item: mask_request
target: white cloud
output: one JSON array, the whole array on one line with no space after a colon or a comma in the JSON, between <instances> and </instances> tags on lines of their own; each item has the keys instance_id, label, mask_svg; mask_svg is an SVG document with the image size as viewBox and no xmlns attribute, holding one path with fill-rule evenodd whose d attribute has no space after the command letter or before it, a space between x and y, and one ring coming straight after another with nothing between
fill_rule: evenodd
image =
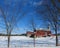
<instances>
[{"instance_id":1,"label":"white cloud","mask_svg":"<svg viewBox=\"0 0 60 48\"><path fill-rule=\"evenodd\" d=\"M33 4L34 6L39 5L41 5L43 2L43 0L42 0L38 2L34 2Z\"/></svg>"}]
</instances>

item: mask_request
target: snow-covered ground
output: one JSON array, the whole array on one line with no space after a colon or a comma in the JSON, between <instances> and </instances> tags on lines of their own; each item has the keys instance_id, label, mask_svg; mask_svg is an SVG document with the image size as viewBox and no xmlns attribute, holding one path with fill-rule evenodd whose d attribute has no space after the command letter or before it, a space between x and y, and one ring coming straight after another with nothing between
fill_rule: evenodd
<instances>
[{"instance_id":1,"label":"snow-covered ground","mask_svg":"<svg viewBox=\"0 0 60 48\"><path fill-rule=\"evenodd\" d=\"M10 47L13 48L34 48L34 39L32 38L31 38L24 36L11 36L10 41ZM43 48L47 47L48 48L55 48L53 47L57 48L60 48L60 47L56 47L55 44L56 40L55 42L55 36L50 36L52 37L45 37L35 38L35 44L35 48ZM8 44L7 40L7 36L0 36L0 48L7 48L7 44ZM60 36L58 36L58 39L60 45Z\"/></svg>"}]
</instances>

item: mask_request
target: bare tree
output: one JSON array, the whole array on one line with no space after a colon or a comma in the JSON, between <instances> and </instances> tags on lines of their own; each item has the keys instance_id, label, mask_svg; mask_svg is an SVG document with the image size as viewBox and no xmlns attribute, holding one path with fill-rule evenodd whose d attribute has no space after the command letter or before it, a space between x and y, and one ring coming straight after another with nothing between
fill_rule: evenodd
<instances>
[{"instance_id":1,"label":"bare tree","mask_svg":"<svg viewBox=\"0 0 60 48\"><path fill-rule=\"evenodd\" d=\"M33 41L34 48L35 46L35 36L36 30L36 26L33 15L29 22L29 27L33 32L33 36L32 34L33 37L33 39L34 43Z\"/></svg>"},{"instance_id":2,"label":"bare tree","mask_svg":"<svg viewBox=\"0 0 60 48\"><path fill-rule=\"evenodd\" d=\"M16 26L19 21L20 19L21 21L21 18L28 12L24 12L23 13L22 8L24 5L24 1L20 2L22 1L18 2L16 2L14 7L13 8L12 10L11 8L13 7L9 7L12 5L10 4L6 4L5 8L6 6L6 10L2 9L4 8L0 6L0 10L1 14L0 17L4 20L4 24L6 25L3 25L7 28L5 28L8 36L8 48L9 48L10 40L10 36L14 28L15 26L16 28ZM12 14L9 13L11 13L12 11ZM11 10L11 12L9 11ZM6 1L5 0L5 2L6 2ZM11 2L10 1L10 3L11 3Z\"/></svg>"},{"instance_id":3,"label":"bare tree","mask_svg":"<svg viewBox=\"0 0 60 48\"><path fill-rule=\"evenodd\" d=\"M58 6L58 3L60 3L60 0L51 0L52 5L57 9L60 14L60 6Z\"/></svg>"},{"instance_id":4,"label":"bare tree","mask_svg":"<svg viewBox=\"0 0 60 48\"><path fill-rule=\"evenodd\" d=\"M37 13L41 14L43 17L43 19L41 20L48 21L48 23L50 23L55 32L56 36L56 46L58 46L58 32L57 34L59 23L59 16L60 16L58 11L53 5L51 8L51 4L49 7L49 4L43 4L45 3L41 4L43 5L37 6L36 12L37 10ZM41 7L44 8L42 11Z\"/></svg>"}]
</instances>

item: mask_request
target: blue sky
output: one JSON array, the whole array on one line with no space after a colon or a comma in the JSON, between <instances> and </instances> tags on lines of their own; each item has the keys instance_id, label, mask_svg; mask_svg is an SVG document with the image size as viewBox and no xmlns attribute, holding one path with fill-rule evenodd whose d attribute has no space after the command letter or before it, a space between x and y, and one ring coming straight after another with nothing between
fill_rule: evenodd
<instances>
[{"instance_id":1,"label":"blue sky","mask_svg":"<svg viewBox=\"0 0 60 48\"><path fill-rule=\"evenodd\" d=\"M43 16L36 13L35 8L37 5L41 5L43 3L43 0L0 0L0 5L4 11L5 13L7 11L8 12L8 16L12 16L12 13L15 16L18 10L21 9L21 10L18 16L21 15L22 13L25 13L25 16L17 23L17 26L14 28L14 30L12 31L12 33L21 34L21 33L25 33L27 31L31 30L31 27L30 27L30 21L32 19L32 15L34 19L34 22L36 24L36 27L38 30L39 28L46 28L47 29L45 25L45 22L43 20L41 20L42 19L42 17L38 17L38 16ZM0 27L0 33L6 33L6 30L4 28L3 29ZM0 22L2 22L1 18L0 18ZM16 8L16 10L14 10L14 7ZM0 26L2 26L2 24L0 23ZM17 6L15 6L17 2ZM14 13L12 11L16 11ZM6 7L6 6L8 6ZM8 7L8 8L7 8ZM0 15L1 16L1 15Z\"/></svg>"}]
</instances>

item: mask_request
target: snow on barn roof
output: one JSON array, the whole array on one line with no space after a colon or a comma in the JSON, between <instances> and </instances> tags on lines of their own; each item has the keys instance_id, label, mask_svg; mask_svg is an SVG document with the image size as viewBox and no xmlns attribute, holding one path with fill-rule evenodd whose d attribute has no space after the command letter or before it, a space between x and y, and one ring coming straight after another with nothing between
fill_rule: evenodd
<instances>
[{"instance_id":1,"label":"snow on barn roof","mask_svg":"<svg viewBox=\"0 0 60 48\"><path fill-rule=\"evenodd\" d=\"M39 28L41 29L36 29L39 30L50 31L49 29L43 28Z\"/></svg>"}]
</instances>

